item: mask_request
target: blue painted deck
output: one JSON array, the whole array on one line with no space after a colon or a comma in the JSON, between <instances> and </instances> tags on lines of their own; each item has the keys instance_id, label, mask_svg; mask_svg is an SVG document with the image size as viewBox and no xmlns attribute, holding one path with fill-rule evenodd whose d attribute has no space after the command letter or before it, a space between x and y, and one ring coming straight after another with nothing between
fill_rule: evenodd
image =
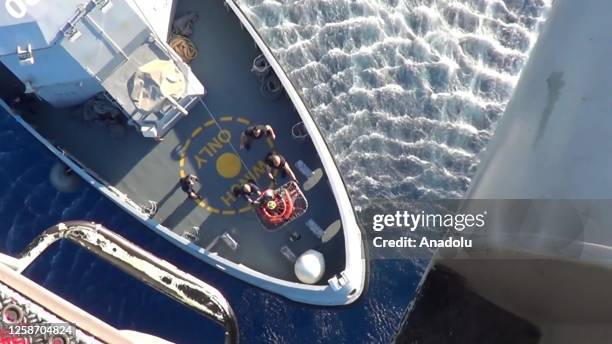
<instances>
[{"instance_id":1,"label":"blue painted deck","mask_svg":"<svg viewBox=\"0 0 612 344\"><path fill-rule=\"evenodd\" d=\"M166 135L161 143L143 137L133 128L127 127L122 138L112 137L108 128L86 122L82 119L80 109L55 109L40 105L33 114L24 114L24 118L53 143L64 149L105 182L115 187L137 203L144 205L150 200L157 202L159 207L155 219L177 233L196 236L195 243L235 262L240 263L266 274L290 281L296 281L292 263L281 254L280 247L287 245L296 256L313 247L325 254L327 271L320 283L325 283L328 277L344 269L344 239L341 231L330 241L324 244L306 228L305 222L311 218L323 229L340 218L332 192L325 177L311 190L304 193L310 204L308 211L295 221L275 231L266 231L243 199L235 200L230 190L247 177L256 179L260 185L268 185L269 181L263 171L263 158L270 149L276 149L285 156L302 183L306 179L293 164L301 159L313 170L322 165L310 140L298 141L291 137L291 127L301 120L286 95L276 100L267 99L260 93L260 82L250 71L253 60L259 53L251 38L231 12L227 11L221 1L183 2L178 4L177 17L191 10L200 14L192 38L200 52L190 66L208 91L202 103L198 104ZM249 152L239 150L239 134L248 124L266 123L273 126L277 134L276 142L257 141ZM187 198L178 185L181 173L197 174L201 181L199 192L205 199L199 204ZM238 249L233 250L219 238L226 232L238 243ZM231 164L231 158L239 154L242 163L237 167ZM292 233L300 234L301 240L290 242L289 238ZM218 165L226 166L220 173Z\"/></svg>"}]
</instances>

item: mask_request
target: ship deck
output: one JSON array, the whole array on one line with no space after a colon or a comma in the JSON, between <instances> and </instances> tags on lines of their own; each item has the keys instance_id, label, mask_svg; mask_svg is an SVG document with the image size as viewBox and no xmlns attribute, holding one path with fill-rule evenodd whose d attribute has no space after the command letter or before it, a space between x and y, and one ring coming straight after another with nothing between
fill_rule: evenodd
<instances>
[{"instance_id":1,"label":"ship deck","mask_svg":"<svg viewBox=\"0 0 612 344\"><path fill-rule=\"evenodd\" d=\"M296 281L292 262L280 252L285 245L297 256L311 248L319 250L326 257L326 273L319 283L326 284L327 278L345 269L344 240L341 229L331 240L324 243L309 230L305 223L311 219L323 229L339 221L340 217L331 188L325 176L311 189L304 192L309 204L307 212L292 222L274 231L266 230L244 199L235 199L230 190L244 178L253 177L264 187L270 183L263 169L263 160L269 149L276 149L287 158L300 182L306 179L294 165L300 159L312 170L323 167L311 140L295 140L291 134L292 126L301 121L291 102L285 95L273 101L261 95L259 81L250 71L253 59L259 54L256 45L231 12L226 10L222 1L181 1L177 6L177 18L191 10L199 15L191 38L199 50L198 56L190 65L209 93L159 142L142 137L133 127L126 127L124 136L115 137L107 127L83 121L80 108L55 109L41 103L33 114L23 114L24 119L53 144L63 149L101 180L115 187L137 203L146 206L149 200L157 202L159 211L153 217L166 227L183 236L192 237L195 244L230 260L271 276L290 281ZM239 136L248 124L272 124L277 134L277 141L258 140L248 152L239 148ZM179 188L179 176L186 173L200 177L199 192L204 198L202 202L194 202ZM239 245L235 251L220 237L227 232ZM293 233L301 234L299 240L289 241Z\"/></svg>"}]
</instances>

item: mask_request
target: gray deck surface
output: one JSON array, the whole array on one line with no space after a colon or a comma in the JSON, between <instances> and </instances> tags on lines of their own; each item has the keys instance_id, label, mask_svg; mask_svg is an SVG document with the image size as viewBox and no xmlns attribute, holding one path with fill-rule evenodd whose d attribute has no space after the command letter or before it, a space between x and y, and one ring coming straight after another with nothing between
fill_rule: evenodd
<instances>
[{"instance_id":1,"label":"gray deck surface","mask_svg":"<svg viewBox=\"0 0 612 344\"><path fill-rule=\"evenodd\" d=\"M344 239L341 232L324 245L304 226L307 219L313 219L324 229L339 218L338 210L326 176L313 189L304 192L309 204L308 212L293 222L275 231L268 231L259 222L253 211L246 209L247 203L241 199L227 204L222 200L248 171L243 165L236 176L227 179L220 175L216 167L217 159L224 153L234 153L238 148L239 134L246 126L244 119L252 123L269 123L275 128L277 135L275 146L287 159L302 183L306 179L293 164L302 159L312 170L323 167L310 140L300 142L291 137L291 126L301 120L286 95L277 100L268 100L260 94L258 80L250 71L253 58L259 54L254 42L231 12L225 9L222 1L183 1L178 4L177 17L189 11L196 11L200 16L192 37L200 53L190 66L209 92L203 100L214 116L214 120L203 105L199 104L166 135L161 143L141 137L134 128L128 127L124 136L120 138L111 137L109 128L88 123L81 119L80 109L59 110L46 107L41 108L33 115L24 115L25 119L53 143L63 148L103 180L117 188L139 204L146 204L148 199L158 202L160 208L154 218L179 234L191 231L194 226L200 227L196 243L220 255L269 275L287 280L296 281L292 265L279 251L286 244L297 256L311 247L323 252L326 258L326 273L320 283L325 283L328 277L344 268ZM256 171L271 146L263 140L254 143L250 151L240 151L240 155L250 171L256 174L259 185L267 185L269 181L263 172ZM188 199L178 186L180 170L198 175L201 181L200 193L207 203L201 206ZM230 144L204 147L220 134L220 127L231 132ZM233 252L222 240L214 239L228 231L240 246ZM288 238L294 231L302 235L300 240L291 243ZM196 156L207 161L198 163ZM182 155L185 162L180 166Z\"/></svg>"}]
</instances>

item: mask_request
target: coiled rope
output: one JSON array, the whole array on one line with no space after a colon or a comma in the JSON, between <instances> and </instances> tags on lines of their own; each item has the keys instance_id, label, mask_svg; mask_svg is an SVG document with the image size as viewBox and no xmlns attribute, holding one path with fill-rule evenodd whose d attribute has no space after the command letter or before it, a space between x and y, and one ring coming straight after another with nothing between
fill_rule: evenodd
<instances>
[{"instance_id":1,"label":"coiled rope","mask_svg":"<svg viewBox=\"0 0 612 344\"><path fill-rule=\"evenodd\" d=\"M172 49L179 55L184 62L188 64L198 56L198 50L193 41L186 37L181 35L176 35L170 40L169 44Z\"/></svg>"}]
</instances>

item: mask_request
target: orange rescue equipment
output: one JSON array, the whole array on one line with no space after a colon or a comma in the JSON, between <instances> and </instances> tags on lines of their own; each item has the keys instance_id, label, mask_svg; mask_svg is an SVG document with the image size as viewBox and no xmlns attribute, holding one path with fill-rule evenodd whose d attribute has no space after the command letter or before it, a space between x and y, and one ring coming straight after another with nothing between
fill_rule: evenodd
<instances>
[{"instance_id":1,"label":"orange rescue equipment","mask_svg":"<svg viewBox=\"0 0 612 344\"><path fill-rule=\"evenodd\" d=\"M267 222L273 224L280 224L288 220L293 214L293 201L289 193L285 190L281 190L280 192L275 192L274 197L270 200L261 205L260 210L263 219Z\"/></svg>"}]
</instances>

